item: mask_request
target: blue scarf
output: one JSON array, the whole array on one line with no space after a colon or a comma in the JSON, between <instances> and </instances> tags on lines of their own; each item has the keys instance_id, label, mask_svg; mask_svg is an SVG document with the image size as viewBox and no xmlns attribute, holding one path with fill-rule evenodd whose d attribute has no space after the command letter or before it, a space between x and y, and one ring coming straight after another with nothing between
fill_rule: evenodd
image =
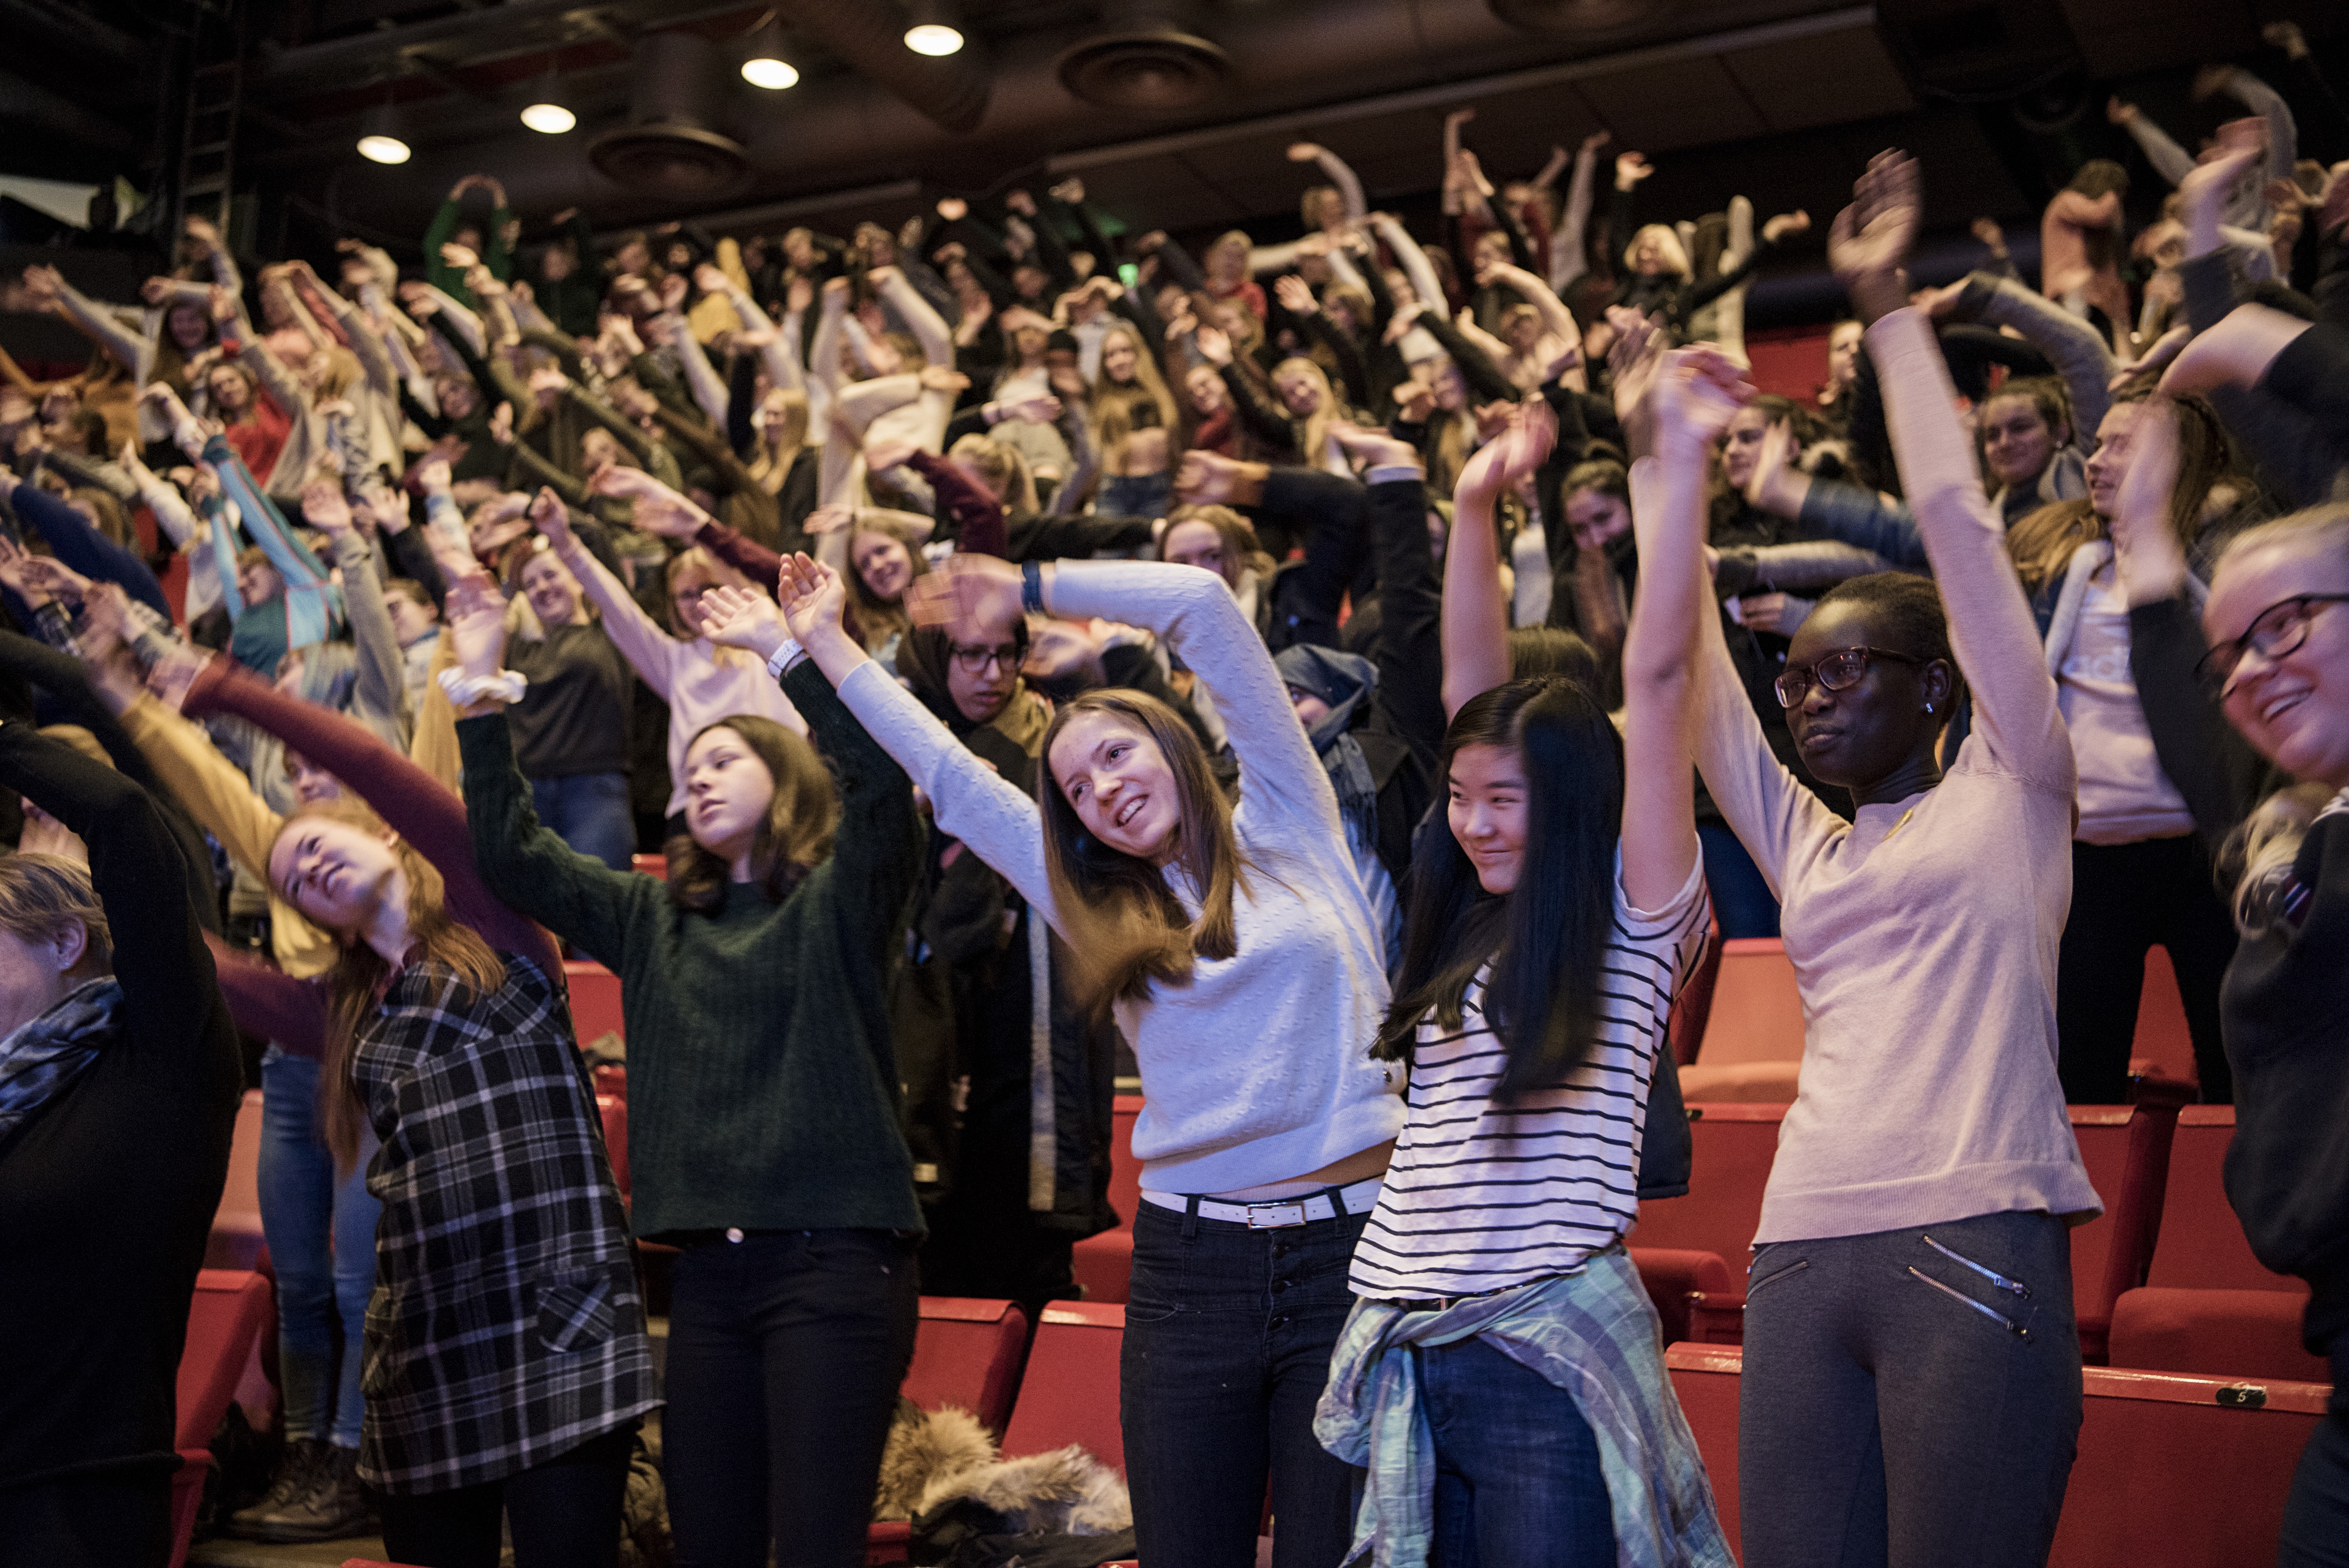
<instances>
[{"instance_id":1,"label":"blue scarf","mask_svg":"<svg viewBox=\"0 0 2349 1568\"><path fill-rule=\"evenodd\" d=\"M87 981L47 1011L0 1039L0 1141L5 1141L91 1066L116 1032L116 1016L122 995L119 982L110 975Z\"/></svg>"}]
</instances>

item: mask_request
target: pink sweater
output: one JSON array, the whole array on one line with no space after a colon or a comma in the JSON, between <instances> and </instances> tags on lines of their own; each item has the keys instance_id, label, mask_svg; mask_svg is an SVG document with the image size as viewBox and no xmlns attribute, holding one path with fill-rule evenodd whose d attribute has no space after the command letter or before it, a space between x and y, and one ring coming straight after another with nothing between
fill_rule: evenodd
<instances>
[{"instance_id":1,"label":"pink sweater","mask_svg":"<svg viewBox=\"0 0 2349 1568\"><path fill-rule=\"evenodd\" d=\"M2102 1207L2083 1170L2057 1079L2054 995L2058 944L2069 907L2075 761L2030 610L2003 549L2002 520L1984 496L1930 322L1911 308L1881 319L1866 337L1879 371L1891 439L1948 615L1957 661L1974 695L1973 728L1940 784L1898 802L1865 806L1846 824L1774 758L1713 620L1701 629L1699 766L1716 803L1782 899L1785 949L1796 973L1807 1027L1798 1095L1785 1121L1755 1243L1861 1234L2016 1210L2093 1216Z\"/></svg>"}]
</instances>

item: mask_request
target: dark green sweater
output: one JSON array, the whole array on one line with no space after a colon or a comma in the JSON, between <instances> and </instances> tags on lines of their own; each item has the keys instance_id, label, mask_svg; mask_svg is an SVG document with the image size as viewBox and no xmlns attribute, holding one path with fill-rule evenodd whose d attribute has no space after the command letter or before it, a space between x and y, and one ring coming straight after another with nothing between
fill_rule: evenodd
<instances>
[{"instance_id":1,"label":"dark green sweater","mask_svg":"<svg viewBox=\"0 0 2349 1568\"><path fill-rule=\"evenodd\" d=\"M633 1221L640 1236L698 1229L924 1228L899 1117L900 1088L885 1009L885 982L925 849L907 776L868 736L809 661L786 673L784 686L835 775L843 809L833 854L776 906L753 884L730 884L722 911L708 915L677 909L659 878L614 871L574 851L536 820L502 715L459 723L467 803L479 872L497 896L619 975L628 1048Z\"/></svg>"}]
</instances>

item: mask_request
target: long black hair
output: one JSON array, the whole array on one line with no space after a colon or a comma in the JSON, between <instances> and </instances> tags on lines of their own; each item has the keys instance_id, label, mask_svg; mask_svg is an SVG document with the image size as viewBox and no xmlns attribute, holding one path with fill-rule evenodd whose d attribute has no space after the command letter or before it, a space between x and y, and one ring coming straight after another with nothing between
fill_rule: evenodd
<instances>
[{"instance_id":1,"label":"long black hair","mask_svg":"<svg viewBox=\"0 0 2349 1568\"><path fill-rule=\"evenodd\" d=\"M1611 930L1624 788L1623 748L1618 730L1586 686L1557 676L1534 676L1488 690L1462 707L1447 730L1442 759L1444 777L1462 748L1483 745L1518 752L1527 779L1526 836L1516 889L1506 896L1484 893L1471 861L1451 831L1431 836L1412 869L1402 967L1372 1055L1384 1059L1411 1060L1418 1023L1432 1011L1441 1027L1459 1026L1465 989L1488 959L1493 966L1485 998L1485 1015L1506 1047L1507 1062L1495 1093L1501 1099L1557 1083L1588 1057L1596 1037L1603 957Z\"/></svg>"}]
</instances>

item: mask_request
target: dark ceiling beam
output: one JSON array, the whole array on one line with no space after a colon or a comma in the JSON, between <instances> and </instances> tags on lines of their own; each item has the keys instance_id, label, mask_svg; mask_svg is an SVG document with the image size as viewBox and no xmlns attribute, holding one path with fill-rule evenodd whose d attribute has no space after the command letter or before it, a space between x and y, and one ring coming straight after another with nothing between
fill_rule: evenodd
<instances>
[{"instance_id":1,"label":"dark ceiling beam","mask_svg":"<svg viewBox=\"0 0 2349 1568\"><path fill-rule=\"evenodd\" d=\"M647 5L641 0L512 0L496 8L288 48L262 51L247 86L278 94L316 92L321 83L345 83L383 74L398 59L427 50L447 69L552 47L543 34L546 23L564 23L566 31L595 34L625 43L647 27L668 28L688 26L724 15L754 12L743 0L707 0L699 5Z\"/></svg>"},{"instance_id":2,"label":"dark ceiling beam","mask_svg":"<svg viewBox=\"0 0 2349 1568\"><path fill-rule=\"evenodd\" d=\"M86 12L67 7L51 0L0 0L0 31L11 36L30 32L85 55L95 53L119 63L145 61L154 50L154 39L130 33Z\"/></svg>"},{"instance_id":3,"label":"dark ceiling beam","mask_svg":"<svg viewBox=\"0 0 2349 1568\"><path fill-rule=\"evenodd\" d=\"M128 156L140 149L129 128L107 116L94 112L52 90L9 71L0 70L0 119L36 129L46 135L59 135L109 154Z\"/></svg>"},{"instance_id":4,"label":"dark ceiling beam","mask_svg":"<svg viewBox=\"0 0 2349 1568\"><path fill-rule=\"evenodd\" d=\"M987 114L991 81L989 68L978 61L979 49L969 46L947 57L933 57L916 54L904 45L905 15L895 0L864 0L863 4L843 5L838 0L778 0L777 12L801 36L814 40L944 129L960 135L976 130Z\"/></svg>"}]
</instances>

